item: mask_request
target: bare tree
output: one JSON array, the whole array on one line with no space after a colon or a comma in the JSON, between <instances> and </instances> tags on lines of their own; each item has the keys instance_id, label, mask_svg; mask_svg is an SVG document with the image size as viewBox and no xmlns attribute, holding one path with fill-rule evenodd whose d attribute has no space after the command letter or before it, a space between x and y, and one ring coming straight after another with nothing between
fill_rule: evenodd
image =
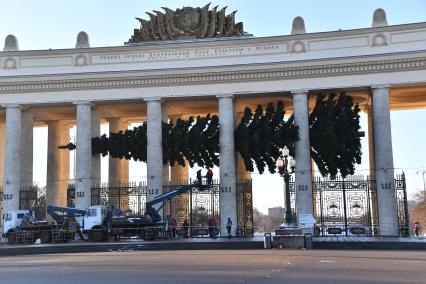
<instances>
[{"instance_id":1,"label":"bare tree","mask_svg":"<svg viewBox=\"0 0 426 284\"><path fill-rule=\"evenodd\" d=\"M413 206L410 214L410 218L411 224L414 224L415 222L419 222L421 226L421 229L420 234L424 234L426 232L425 228L426 224L426 197L424 192L419 192L415 195L414 200L415 202Z\"/></svg>"}]
</instances>

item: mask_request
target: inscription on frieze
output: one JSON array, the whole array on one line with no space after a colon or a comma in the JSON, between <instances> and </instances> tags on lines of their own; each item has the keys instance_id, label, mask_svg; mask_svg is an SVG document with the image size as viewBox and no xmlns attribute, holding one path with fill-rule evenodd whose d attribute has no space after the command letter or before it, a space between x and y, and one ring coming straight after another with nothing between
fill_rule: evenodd
<instances>
[{"instance_id":1,"label":"inscription on frieze","mask_svg":"<svg viewBox=\"0 0 426 284\"><path fill-rule=\"evenodd\" d=\"M93 55L91 59L92 64L124 63L139 62L161 61L170 60L179 60L205 58L215 58L235 56L242 56L263 55L281 53L288 53L288 43L282 43L280 44L257 45L249 46L214 48L203 49L173 50L168 50L153 52L139 52L120 54L115 54Z\"/></svg>"}]
</instances>

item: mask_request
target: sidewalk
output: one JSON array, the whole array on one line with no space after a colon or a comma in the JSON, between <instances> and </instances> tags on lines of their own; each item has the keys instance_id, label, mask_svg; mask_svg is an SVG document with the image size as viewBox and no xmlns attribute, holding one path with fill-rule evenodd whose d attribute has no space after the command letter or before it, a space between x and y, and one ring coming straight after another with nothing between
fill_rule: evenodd
<instances>
[{"instance_id":1,"label":"sidewalk","mask_svg":"<svg viewBox=\"0 0 426 284\"><path fill-rule=\"evenodd\" d=\"M112 241L99 243L91 242L75 242L63 243L41 244L28 244L10 245L6 244L0 245L0 256L43 254L72 253L97 252L120 251L141 251L146 250L150 251L157 250L207 250L250 249L263 249L263 238L254 237L256 238L219 238L215 239L205 238L198 238L170 240L165 240L145 241L138 239L132 239L114 242Z\"/></svg>"}]
</instances>

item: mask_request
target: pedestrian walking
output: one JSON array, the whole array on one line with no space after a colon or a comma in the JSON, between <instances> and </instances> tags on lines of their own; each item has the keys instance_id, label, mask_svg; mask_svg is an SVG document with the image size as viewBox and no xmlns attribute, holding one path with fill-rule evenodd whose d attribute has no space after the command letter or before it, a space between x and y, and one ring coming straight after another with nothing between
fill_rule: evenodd
<instances>
[{"instance_id":1,"label":"pedestrian walking","mask_svg":"<svg viewBox=\"0 0 426 284\"><path fill-rule=\"evenodd\" d=\"M232 237L231 232L232 226L232 222L231 218L228 218L227 224L226 227L228 234L228 238L231 238Z\"/></svg>"}]
</instances>

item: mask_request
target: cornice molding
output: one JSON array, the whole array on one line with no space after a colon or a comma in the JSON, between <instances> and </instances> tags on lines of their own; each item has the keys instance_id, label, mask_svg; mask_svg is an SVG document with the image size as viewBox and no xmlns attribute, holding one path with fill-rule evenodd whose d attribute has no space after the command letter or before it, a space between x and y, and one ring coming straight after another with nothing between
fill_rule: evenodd
<instances>
[{"instance_id":1,"label":"cornice molding","mask_svg":"<svg viewBox=\"0 0 426 284\"><path fill-rule=\"evenodd\" d=\"M21 105L13 103L9 103L5 104L1 104L2 107L6 109L11 109L16 108L21 110L24 108Z\"/></svg>"},{"instance_id":2,"label":"cornice molding","mask_svg":"<svg viewBox=\"0 0 426 284\"><path fill-rule=\"evenodd\" d=\"M310 62L306 62L304 66L288 67L282 67L270 66L267 68L258 68L263 65L256 65L256 68L245 66L239 70L225 71L195 72L180 74L148 75L109 76L102 78L56 79L47 80L44 78L40 80L36 80L5 82L0 82L0 93L17 93L40 92L81 90L106 89L154 87L184 85L205 84L228 83L271 80L284 80L319 77L341 76L380 73L419 70L426 70L426 57L413 56L403 58L353 62L355 58L351 58L350 62L308 65Z\"/></svg>"},{"instance_id":3,"label":"cornice molding","mask_svg":"<svg viewBox=\"0 0 426 284\"><path fill-rule=\"evenodd\" d=\"M100 47L82 48L71 48L36 50L4 51L0 51L0 57L25 56L45 56L68 55L78 55L82 53L91 55L104 52L109 53L131 52L140 51L158 51L164 49L172 49L193 47L195 43L197 48L217 46L219 47L234 46L243 42L250 44L275 43L278 41L288 42L293 41L299 41L317 39L332 40L347 37L363 35L368 36L380 33L399 32L410 32L414 30L426 28L426 22L404 24L375 27L369 27L346 30L328 31L310 33L293 35L289 34L285 35L268 36L260 37L240 37L220 38L197 40L188 40L148 42L140 45L128 45Z\"/></svg>"}]
</instances>

